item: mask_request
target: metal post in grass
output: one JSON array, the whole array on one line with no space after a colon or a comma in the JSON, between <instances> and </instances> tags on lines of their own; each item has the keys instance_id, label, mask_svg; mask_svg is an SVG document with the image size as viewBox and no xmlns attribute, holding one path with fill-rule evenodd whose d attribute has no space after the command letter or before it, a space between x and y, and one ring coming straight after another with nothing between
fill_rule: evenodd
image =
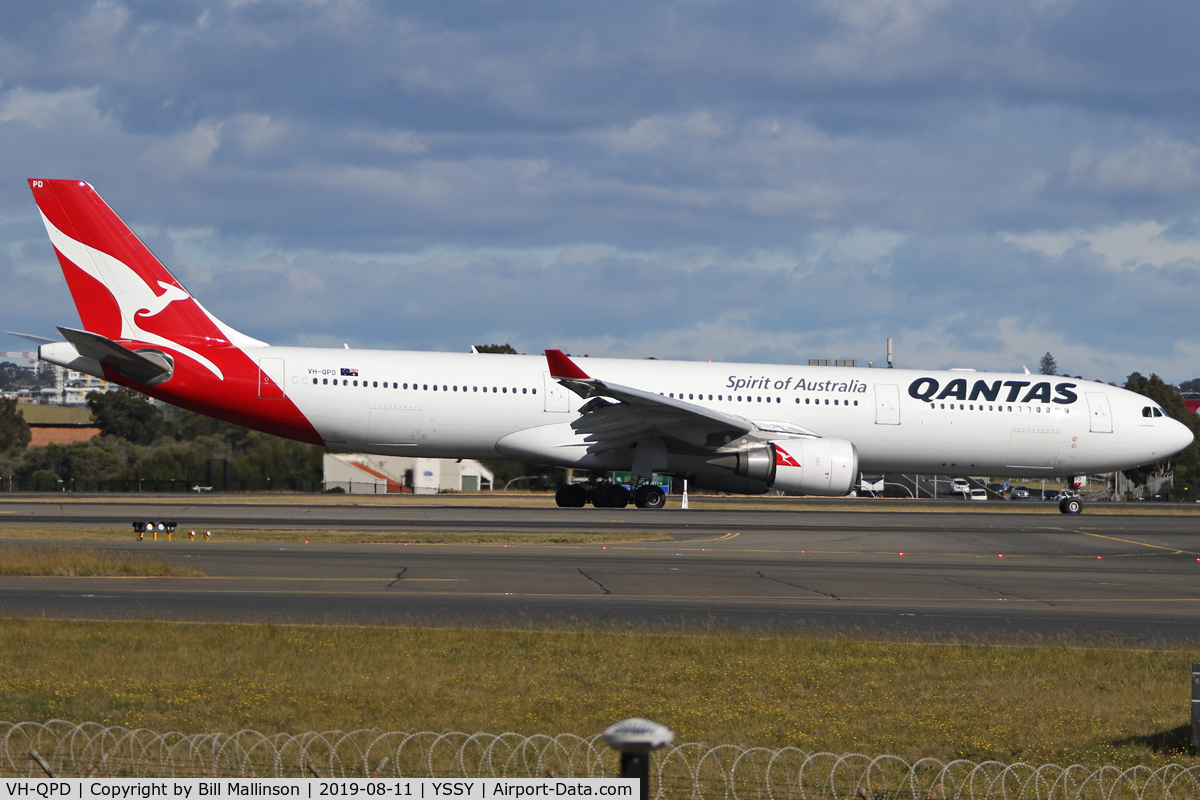
<instances>
[{"instance_id":1,"label":"metal post in grass","mask_svg":"<svg viewBox=\"0 0 1200 800\"><path fill-rule=\"evenodd\" d=\"M649 800L650 753L674 742L674 732L659 723L643 718L629 718L613 724L600 735L609 746L620 752L620 778L637 778L640 783L640 800Z\"/></svg>"},{"instance_id":2,"label":"metal post in grass","mask_svg":"<svg viewBox=\"0 0 1200 800\"><path fill-rule=\"evenodd\" d=\"M1194 753L1200 751L1200 662L1194 662L1192 672L1191 730L1191 747Z\"/></svg>"}]
</instances>

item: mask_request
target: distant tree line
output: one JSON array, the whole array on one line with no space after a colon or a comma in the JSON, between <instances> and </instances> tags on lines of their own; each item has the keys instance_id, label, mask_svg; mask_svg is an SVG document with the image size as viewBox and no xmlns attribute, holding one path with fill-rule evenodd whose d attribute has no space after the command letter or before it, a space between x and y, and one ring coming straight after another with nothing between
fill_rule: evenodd
<instances>
[{"instance_id":1,"label":"distant tree line","mask_svg":"<svg viewBox=\"0 0 1200 800\"><path fill-rule=\"evenodd\" d=\"M0 391L33 390L53 386L55 379L52 368L47 364L41 362L32 369L26 368L9 361L2 361L0 365Z\"/></svg>"},{"instance_id":2,"label":"distant tree line","mask_svg":"<svg viewBox=\"0 0 1200 800\"><path fill-rule=\"evenodd\" d=\"M125 388L114 392L89 394L87 401L102 435L92 441L67 444L51 444L26 450L29 429L11 401L0 401L0 476L41 481L190 481L220 487L227 481L236 486L267 481L320 483L324 448L272 436L181 409L160 410L143 395Z\"/></svg>"}]
</instances>

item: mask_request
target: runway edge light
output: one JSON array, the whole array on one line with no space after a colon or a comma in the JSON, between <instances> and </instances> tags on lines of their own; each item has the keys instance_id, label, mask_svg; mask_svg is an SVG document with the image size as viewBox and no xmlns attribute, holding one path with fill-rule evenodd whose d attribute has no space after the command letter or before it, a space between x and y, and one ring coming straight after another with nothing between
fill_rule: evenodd
<instances>
[{"instance_id":1,"label":"runway edge light","mask_svg":"<svg viewBox=\"0 0 1200 800\"><path fill-rule=\"evenodd\" d=\"M620 778L638 778L640 785L640 800L649 800L650 752L663 747L674 742L675 733L662 724L643 718L628 718L609 726L600 736L611 747L620 752Z\"/></svg>"}]
</instances>

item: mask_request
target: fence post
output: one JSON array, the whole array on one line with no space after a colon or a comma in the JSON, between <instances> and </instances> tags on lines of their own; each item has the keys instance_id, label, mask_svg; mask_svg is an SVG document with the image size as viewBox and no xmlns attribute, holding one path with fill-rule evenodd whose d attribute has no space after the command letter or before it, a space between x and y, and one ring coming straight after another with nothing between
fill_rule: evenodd
<instances>
[{"instance_id":1,"label":"fence post","mask_svg":"<svg viewBox=\"0 0 1200 800\"><path fill-rule=\"evenodd\" d=\"M1194 662L1192 670L1192 691L1191 714L1191 747L1194 754L1200 751L1200 662Z\"/></svg>"},{"instance_id":2,"label":"fence post","mask_svg":"<svg viewBox=\"0 0 1200 800\"><path fill-rule=\"evenodd\" d=\"M650 752L674 742L674 732L659 723L643 718L630 718L611 725L600 735L607 744L620 752L620 778L637 778L640 783L640 800L649 800Z\"/></svg>"}]
</instances>

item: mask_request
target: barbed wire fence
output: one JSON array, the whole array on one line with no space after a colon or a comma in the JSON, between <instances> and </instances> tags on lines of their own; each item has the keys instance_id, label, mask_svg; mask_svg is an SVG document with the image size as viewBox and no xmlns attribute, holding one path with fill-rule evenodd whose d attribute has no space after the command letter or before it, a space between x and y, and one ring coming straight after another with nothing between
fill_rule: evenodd
<instances>
[{"instance_id":1,"label":"barbed wire fence","mask_svg":"<svg viewBox=\"0 0 1200 800\"><path fill-rule=\"evenodd\" d=\"M598 736L501 734L452 732L389 732L369 730L266 734L249 729L234 733L186 734L54 720L46 723L0 723L0 776L36 777L225 778L377 777L382 778L417 778L618 777L618 756ZM689 743L663 749L654 755L651 791L658 800L717 798L728 800L807 800L816 798L950 800L1200 800L1200 766L1172 765L1128 768L1017 764L924 758L913 762L891 755L811 753L794 748L777 749Z\"/></svg>"}]
</instances>

